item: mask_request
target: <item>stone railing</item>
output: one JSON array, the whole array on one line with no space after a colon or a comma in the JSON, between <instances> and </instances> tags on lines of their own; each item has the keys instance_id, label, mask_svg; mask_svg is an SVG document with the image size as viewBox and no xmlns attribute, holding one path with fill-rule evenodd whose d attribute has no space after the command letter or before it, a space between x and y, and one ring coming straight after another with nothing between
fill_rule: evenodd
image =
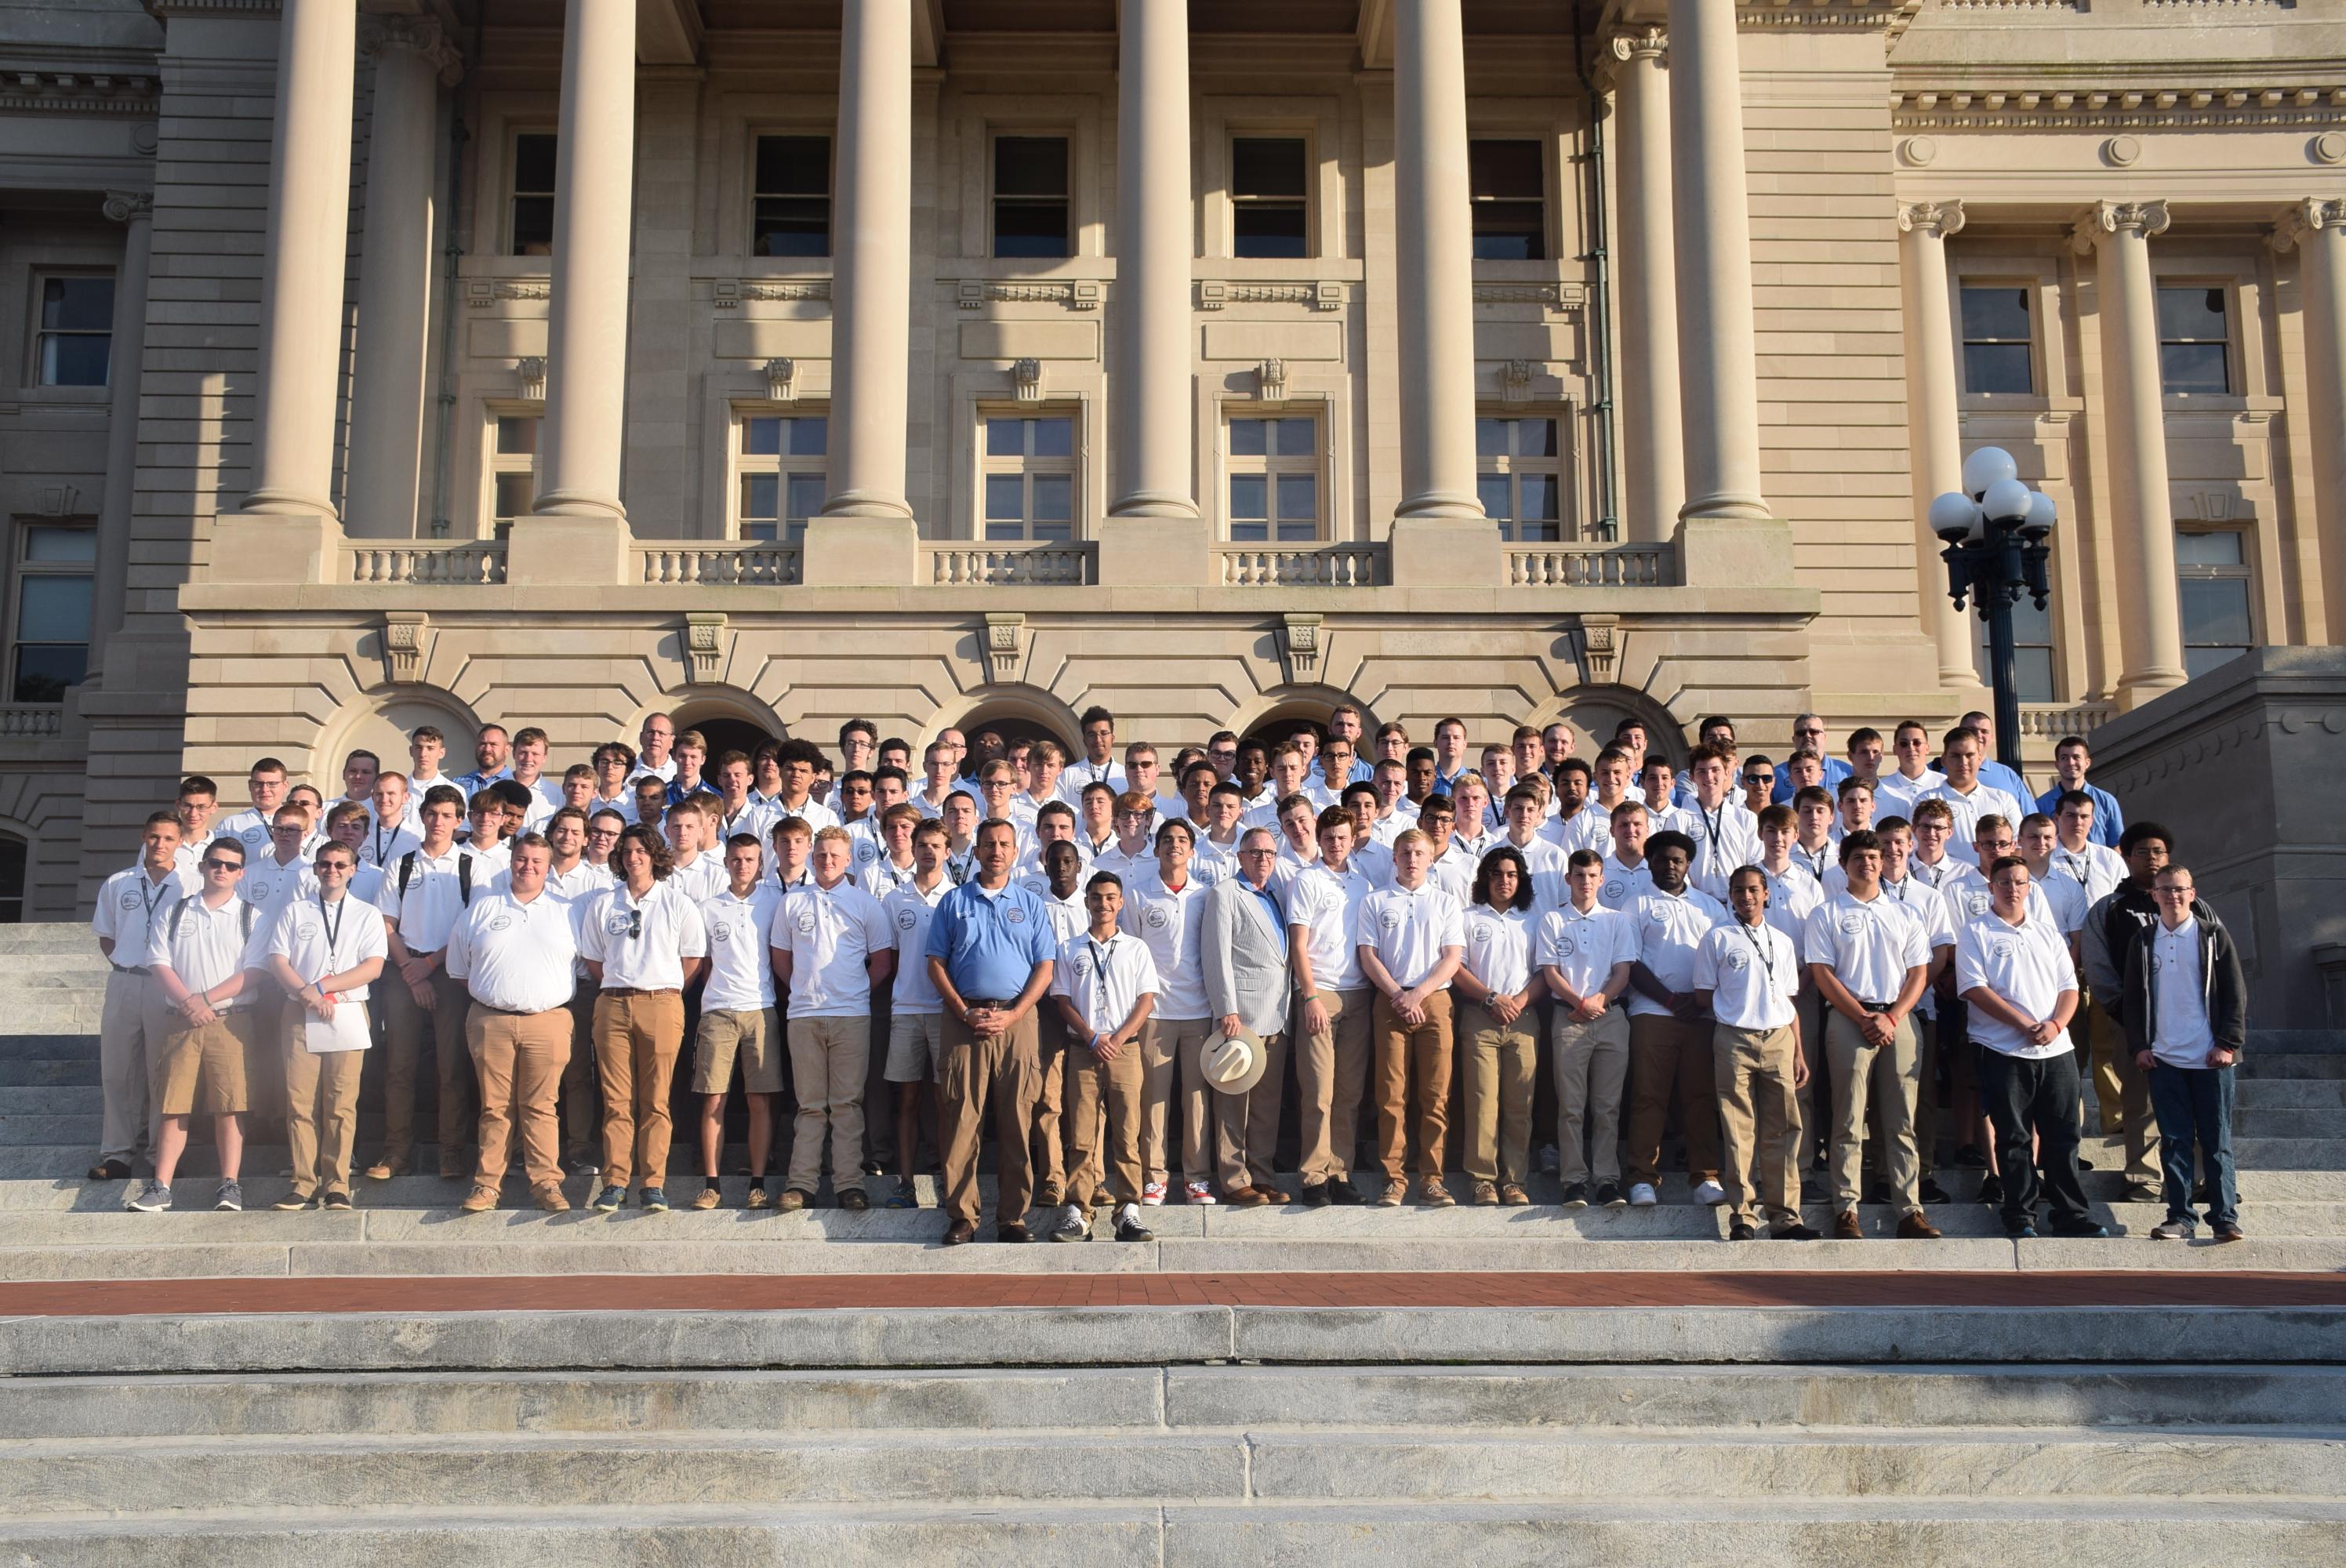
<instances>
[{"instance_id":1,"label":"stone railing","mask_svg":"<svg viewBox=\"0 0 2346 1568\"><path fill-rule=\"evenodd\" d=\"M2019 731L2023 737L2056 740L2066 735L2088 736L2096 729L2116 718L2116 705L2106 702L2089 702L2079 704L2021 704Z\"/></svg>"},{"instance_id":2,"label":"stone railing","mask_svg":"<svg viewBox=\"0 0 2346 1568\"><path fill-rule=\"evenodd\" d=\"M506 580L506 545L501 541L475 541L446 545L415 544L356 545L345 549L351 566L345 581L359 584L412 584L468 585L504 584Z\"/></svg>"},{"instance_id":3,"label":"stone railing","mask_svg":"<svg viewBox=\"0 0 2346 1568\"><path fill-rule=\"evenodd\" d=\"M1515 586L1606 587L1655 587L1670 585L1672 551L1667 546L1647 545L1560 545L1509 546L1506 550L1506 583Z\"/></svg>"},{"instance_id":4,"label":"stone railing","mask_svg":"<svg viewBox=\"0 0 2346 1568\"><path fill-rule=\"evenodd\" d=\"M646 585L699 584L796 585L801 582L801 552L799 546L763 543L749 543L702 546L667 545L636 546L642 565L638 580Z\"/></svg>"},{"instance_id":5,"label":"stone railing","mask_svg":"<svg viewBox=\"0 0 2346 1568\"><path fill-rule=\"evenodd\" d=\"M63 712L63 705L36 704L0 705L0 738L37 738L56 735L60 732Z\"/></svg>"},{"instance_id":6,"label":"stone railing","mask_svg":"<svg viewBox=\"0 0 2346 1568\"><path fill-rule=\"evenodd\" d=\"M1222 586L1283 586L1319 585L1362 587L1378 585L1386 574L1387 549L1378 545L1315 545L1289 547L1221 545L1214 547L1220 565L1215 580Z\"/></svg>"},{"instance_id":7,"label":"stone railing","mask_svg":"<svg viewBox=\"0 0 2346 1568\"><path fill-rule=\"evenodd\" d=\"M1095 547L1087 544L1002 545L944 542L922 544L920 550L928 559L928 569L919 579L931 585L1084 585L1096 580Z\"/></svg>"}]
</instances>

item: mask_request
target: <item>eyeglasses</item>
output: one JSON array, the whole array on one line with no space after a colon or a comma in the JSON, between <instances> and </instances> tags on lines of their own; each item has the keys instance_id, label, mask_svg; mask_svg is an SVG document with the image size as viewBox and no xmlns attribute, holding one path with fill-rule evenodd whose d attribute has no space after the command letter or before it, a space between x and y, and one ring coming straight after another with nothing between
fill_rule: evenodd
<instances>
[{"instance_id":1,"label":"eyeglasses","mask_svg":"<svg viewBox=\"0 0 2346 1568\"><path fill-rule=\"evenodd\" d=\"M201 868L207 871L240 871L243 868L241 862L234 862L207 857L200 862Z\"/></svg>"}]
</instances>

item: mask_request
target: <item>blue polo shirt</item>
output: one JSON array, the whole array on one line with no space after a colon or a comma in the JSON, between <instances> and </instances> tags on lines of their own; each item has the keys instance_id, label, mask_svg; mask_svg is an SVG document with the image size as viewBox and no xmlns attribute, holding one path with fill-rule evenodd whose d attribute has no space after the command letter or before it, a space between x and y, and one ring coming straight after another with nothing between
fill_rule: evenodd
<instances>
[{"instance_id":1,"label":"blue polo shirt","mask_svg":"<svg viewBox=\"0 0 2346 1568\"><path fill-rule=\"evenodd\" d=\"M926 954L943 961L954 991L964 998L1013 1000L1025 989L1036 963L1051 961L1057 952L1053 926L1042 901L1029 890L1013 883L989 895L974 878L944 896L930 923Z\"/></svg>"},{"instance_id":2,"label":"blue polo shirt","mask_svg":"<svg viewBox=\"0 0 2346 1568\"><path fill-rule=\"evenodd\" d=\"M1829 794L1836 792L1840 781L1853 773L1853 768L1845 759L1827 757L1821 759L1822 771L1821 785ZM1775 782L1771 794L1771 803L1789 804L1794 792L1789 779L1789 762L1775 766Z\"/></svg>"},{"instance_id":3,"label":"blue polo shirt","mask_svg":"<svg viewBox=\"0 0 2346 1568\"><path fill-rule=\"evenodd\" d=\"M2087 782L2081 787L2095 804L2095 820L2088 835L2090 842L2116 849L2125 826L2122 809L2113 795ZM2036 798L2035 809L2048 816L2055 814L2062 788L2057 784Z\"/></svg>"}]
</instances>

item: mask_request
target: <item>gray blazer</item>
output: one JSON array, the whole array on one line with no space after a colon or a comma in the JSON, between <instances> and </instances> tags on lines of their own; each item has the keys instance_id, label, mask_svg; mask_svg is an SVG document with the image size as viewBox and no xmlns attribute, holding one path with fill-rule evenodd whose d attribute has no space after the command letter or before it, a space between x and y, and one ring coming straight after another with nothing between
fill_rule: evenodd
<instances>
[{"instance_id":1,"label":"gray blazer","mask_svg":"<svg viewBox=\"0 0 2346 1568\"><path fill-rule=\"evenodd\" d=\"M1283 919L1274 919L1261 899L1235 875L1214 887L1208 894L1200 939L1201 959L1209 1014L1214 1019L1235 1013L1247 1027L1264 1036L1285 1030L1292 982L1289 963L1288 935Z\"/></svg>"}]
</instances>

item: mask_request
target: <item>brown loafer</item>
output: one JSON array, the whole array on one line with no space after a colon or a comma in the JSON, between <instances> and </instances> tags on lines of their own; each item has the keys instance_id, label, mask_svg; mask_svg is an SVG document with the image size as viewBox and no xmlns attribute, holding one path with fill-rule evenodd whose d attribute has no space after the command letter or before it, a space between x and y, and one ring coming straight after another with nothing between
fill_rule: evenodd
<instances>
[{"instance_id":1,"label":"brown loafer","mask_svg":"<svg viewBox=\"0 0 2346 1568\"><path fill-rule=\"evenodd\" d=\"M1408 1190L1407 1183L1401 1178L1387 1180L1376 1203L1377 1207L1398 1207L1405 1201Z\"/></svg>"},{"instance_id":2,"label":"brown loafer","mask_svg":"<svg viewBox=\"0 0 2346 1568\"><path fill-rule=\"evenodd\" d=\"M572 1207L558 1186L549 1186L536 1190L533 1195L536 1207L543 1211L552 1213L568 1212Z\"/></svg>"},{"instance_id":3,"label":"brown loafer","mask_svg":"<svg viewBox=\"0 0 2346 1568\"><path fill-rule=\"evenodd\" d=\"M1455 1207L1455 1201L1439 1176L1426 1176L1422 1182L1420 1191L1421 1206L1441 1207Z\"/></svg>"},{"instance_id":4,"label":"brown loafer","mask_svg":"<svg viewBox=\"0 0 2346 1568\"><path fill-rule=\"evenodd\" d=\"M1943 1232L1932 1223L1922 1211L1918 1210L1902 1218L1898 1225L1896 1235L1902 1239L1937 1239L1942 1237Z\"/></svg>"},{"instance_id":5,"label":"brown loafer","mask_svg":"<svg viewBox=\"0 0 2346 1568\"><path fill-rule=\"evenodd\" d=\"M949 1226L943 1237L942 1246L955 1247L970 1242L975 1234L975 1227L973 1222L964 1219L955 1219Z\"/></svg>"},{"instance_id":6,"label":"brown loafer","mask_svg":"<svg viewBox=\"0 0 2346 1568\"><path fill-rule=\"evenodd\" d=\"M1270 1202L1270 1197L1258 1187L1249 1185L1229 1189L1223 1194L1222 1202L1232 1207L1263 1207Z\"/></svg>"},{"instance_id":7,"label":"brown loafer","mask_svg":"<svg viewBox=\"0 0 2346 1568\"><path fill-rule=\"evenodd\" d=\"M1840 1212L1835 1217L1832 1233L1833 1238L1847 1240L1862 1240L1864 1236L1857 1211L1853 1208Z\"/></svg>"},{"instance_id":8,"label":"brown loafer","mask_svg":"<svg viewBox=\"0 0 2346 1568\"><path fill-rule=\"evenodd\" d=\"M496 1207L499 1194L495 1187L484 1185L476 1185L459 1207L461 1213L474 1214L492 1210Z\"/></svg>"},{"instance_id":9,"label":"brown loafer","mask_svg":"<svg viewBox=\"0 0 2346 1568\"><path fill-rule=\"evenodd\" d=\"M381 1160L365 1169L362 1174L367 1180L389 1180L407 1174L408 1166L405 1162L393 1162L387 1160Z\"/></svg>"},{"instance_id":10,"label":"brown loafer","mask_svg":"<svg viewBox=\"0 0 2346 1568\"><path fill-rule=\"evenodd\" d=\"M838 1207L842 1210L856 1212L867 1210L869 1207L869 1200L865 1193L860 1188L850 1187L839 1192L837 1199Z\"/></svg>"},{"instance_id":11,"label":"brown loafer","mask_svg":"<svg viewBox=\"0 0 2346 1568\"><path fill-rule=\"evenodd\" d=\"M1500 1200L1497 1187L1494 1182L1478 1179L1472 1187L1471 1201L1474 1206L1483 1207L1497 1206Z\"/></svg>"},{"instance_id":12,"label":"brown loafer","mask_svg":"<svg viewBox=\"0 0 2346 1568\"><path fill-rule=\"evenodd\" d=\"M1529 1205L1530 1200L1525 1190L1517 1183L1508 1182L1500 1184L1498 1196L1500 1204L1506 1207L1522 1207Z\"/></svg>"},{"instance_id":13,"label":"brown loafer","mask_svg":"<svg viewBox=\"0 0 2346 1568\"><path fill-rule=\"evenodd\" d=\"M712 1210L718 1207L721 1199L719 1190L714 1187L706 1186L694 1197L688 1207L696 1210Z\"/></svg>"}]
</instances>

